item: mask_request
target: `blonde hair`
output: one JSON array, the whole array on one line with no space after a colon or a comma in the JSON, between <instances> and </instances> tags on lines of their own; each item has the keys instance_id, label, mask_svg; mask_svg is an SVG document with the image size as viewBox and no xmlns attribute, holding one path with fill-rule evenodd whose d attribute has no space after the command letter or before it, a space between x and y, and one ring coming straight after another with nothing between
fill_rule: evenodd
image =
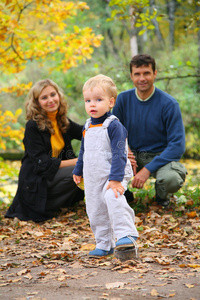
<instances>
[{"instance_id":1,"label":"blonde hair","mask_svg":"<svg viewBox=\"0 0 200 300\"><path fill-rule=\"evenodd\" d=\"M94 76L87 80L83 86L83 92L88 89L92 89L96 86L98 85L98 86L102 87L102 88L105 92L109 94L109 96L114 98L116 101L117 95L117 88L113 80L109 77L105 75L101 74Z\"/></svg>"},{"instance_id":2,"label":"blonde hair","mask_svg":"<svg viewBox=\"0 0 200 300\"><path fill-rule=\"evenodd\" d=\"M41 80L35 83L30 90L27 99L25 106L26 110L26 119L28 120L32 120L36 121L37 124L39 129L43 131L47 129L51 134L55 134L50 120L47 115L46 111L40 106L38 99L43 89L47 87L47 86L51 86L55 89L59 96L60 100L60 105L56 116L59 128L62 133L66 132L69 124L69 122L66 116L67 112L67 104L65 101L64 93L62 91L55 82L49 79L44 79L46 80Z\"/></svg>"}]
</instances>

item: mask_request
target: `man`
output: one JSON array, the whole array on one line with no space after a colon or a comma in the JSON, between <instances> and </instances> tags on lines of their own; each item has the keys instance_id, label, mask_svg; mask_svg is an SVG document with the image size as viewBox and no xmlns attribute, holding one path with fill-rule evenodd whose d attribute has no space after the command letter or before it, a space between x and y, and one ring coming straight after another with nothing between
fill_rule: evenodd
<instances>
[{"instance_id":1,"label":"man","mask_svg":"<svg viewBox=\"0 0 200 300\"><path fill-rule=\"evenodd\" d=\"M116 115L128 131L128 143L131 151L129 157L132 163L133 169L135 175L131 186L138 188L143 188L144 184L151 175L156 179L155 185L156 195L155 201L160 205L165 206L169 205L169 200L173 193L177 192L184 183L187 172L184 166L178 162L185 150L185 135L180 108L178 103L173 97L154 86L154 81L157 74L155 59L150 56L145 54L140 54L133 57L130 62L130 74L135 88L123 92L118 95L115 107L113 109L113 114Z\"/></svg>"}]
</instances>

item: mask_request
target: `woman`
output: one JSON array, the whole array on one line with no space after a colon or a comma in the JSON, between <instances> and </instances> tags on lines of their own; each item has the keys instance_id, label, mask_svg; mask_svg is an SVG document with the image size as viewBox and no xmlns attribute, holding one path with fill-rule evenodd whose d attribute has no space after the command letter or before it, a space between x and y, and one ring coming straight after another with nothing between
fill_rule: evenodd
<instances>
[{"instance_id":1,"label":"woman","mask_svg":"<svg viewBox=\"0 0 200 300\"><path fill-rule=\"evenodd\" d=\"M27 121L23 142L25 147L25 151L19 175L18 189L13 201L6 213L6 217L11 218L16 217L22 220L31 220L38 222L46 220L53 217L58 210L62 207L72 206L76 202L84 199L84 192L76 186L73 180L72 171L77 161L70 142L74 139L81 140L82 132L82 126L75 123L66 117L67 111L67 106L64 100L64 95L56 83L48 79L39 81L31 88L26 105L26 117Z\"/></svg>"}]
</instances>

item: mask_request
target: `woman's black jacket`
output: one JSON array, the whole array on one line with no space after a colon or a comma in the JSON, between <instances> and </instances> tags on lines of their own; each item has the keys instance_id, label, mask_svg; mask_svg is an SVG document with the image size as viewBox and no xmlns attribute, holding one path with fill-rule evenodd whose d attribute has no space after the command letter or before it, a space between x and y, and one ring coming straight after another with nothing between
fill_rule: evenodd
<instances>
[{"instance_id":1,"label":"woman's black jacket","mask_svg":"<svg viewBox=\"0 0 200 300\"><path fill-rule=\"evenodd\" d=\"M15 196L11 205L6 213L5 217L17 217L21 220L33 220L39 222L54 217L46 212L45 208L47 196L47 180L52 180L59 168L61 160L68 160L76 157L72 148L71 141L74 139L81 140L82 134L82 126L74 122L69 119L69 126L66 133L63 134L65 145L58 158L52 158L51 154L52 152L50 138L51 136L48 130L44 131L39 130L35 121L29 120L26 125L24 138L23 141L25 147L25 151L19 175L18 188Z\"/></svg>"}]
</instances>

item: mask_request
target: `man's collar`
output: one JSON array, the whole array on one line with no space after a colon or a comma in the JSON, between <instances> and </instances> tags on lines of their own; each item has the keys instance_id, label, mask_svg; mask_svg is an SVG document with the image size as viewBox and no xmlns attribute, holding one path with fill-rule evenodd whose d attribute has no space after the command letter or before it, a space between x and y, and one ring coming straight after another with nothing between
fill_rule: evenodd
<instances>
[{"instance_id":1,"label":"man's collar","mask_svg":"<svg viewBox=\"0 0 200 300\"><path fill-rule=\"evenodd\" d=\"M152 92L150 96L144 100L140 98L137 92L137 89L135 89L135 92L136 96L138 99L139 100L143 102L145 102L149 100L151 98L155 91L155 86L152 87L154 87Z\"/></svg>"}]
</instances>

